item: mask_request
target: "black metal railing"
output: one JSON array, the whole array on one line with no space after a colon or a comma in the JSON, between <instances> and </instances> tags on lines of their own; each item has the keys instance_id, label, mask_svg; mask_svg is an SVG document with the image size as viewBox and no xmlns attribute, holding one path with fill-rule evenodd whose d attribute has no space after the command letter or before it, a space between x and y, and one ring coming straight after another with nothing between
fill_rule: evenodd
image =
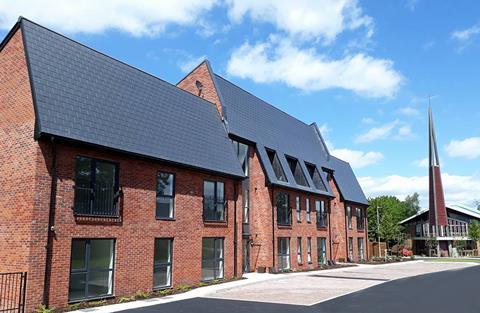
<instances>
[{"instance_id":1,"label":"black metal railing","mask_svg":"<svg viewBox=\"0 0 480 313\"><path fill-rule=\"evenodd\" d=\"M218 199L214 197L204 197L203 219L206 221L225 221L226 219L226 213L225 215L227 205L227 201L220 200L216 200Z\"/></svg>"},{"instance_id":2,"label":"black metal railing","mask_svg":"<svg viewBox=\"0 0 480 313\"><path fill-rule=\"evenodd\" d=\"M97 186L94 188L79 187L75 186L75 201L74 210L75 214L80 215L98 216L115 217L119 215L118 202L120 194L119 190L113 187Z\"/></svg>"},{"instance_id":3,"label":"black metal railing","mask_svg":"<svg viewBox=\"0 0 480 313\"><path fill-rule=\"evenodd\" d=\"M27 272L18 272L16 273L0 273L0 312L3 313L10 312L14 312L23 313L25 310L25 292L26 288Z\"/></svg>"},{"instance_id":4,"label":"black metal railing","mask_svg":"<svg viewBox=\"0 0 480 313\"><path fill-rule=\"evenodd\" d=\"M277 224L281 226L288 226L292 225L292 209L290 208L277 208Z\"/></svg>"},{"instance_id":5,"label":"black metal railing","mask_svg":"<svg viewBox=\"0 0 480 313\"><path fill-rule=\"evenodd\" d=\"M316 224L317 222L317 228L324 228L328 226L328 217L326 212L324 213L317 212L317 219Z\"/></svg>"}]
</instances>

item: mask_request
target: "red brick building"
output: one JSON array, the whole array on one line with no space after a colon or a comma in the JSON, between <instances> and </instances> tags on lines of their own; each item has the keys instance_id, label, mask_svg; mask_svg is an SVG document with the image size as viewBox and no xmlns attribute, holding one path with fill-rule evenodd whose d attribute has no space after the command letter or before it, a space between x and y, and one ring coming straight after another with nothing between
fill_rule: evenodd
<instances>
[{"instance_id":1,"label":"red brick building","mask_svg":"<svg viewBox=\"0 0 480 313\"><path fill-rule=\"evenodd\" d=\"M281 270L313 268L330 260L356 261L366 257L367 236L364 210L367 202L348 163L330 156L316 125L308 125L280 111L213 73L207 61L202 63L176 86L170 84L24 19L20 19L0 45L0 272L27 271L27 311L42 303L57 307L93 299L115 297L208 280L239 276L245 271Z\"/></svg>"}]
</instances>

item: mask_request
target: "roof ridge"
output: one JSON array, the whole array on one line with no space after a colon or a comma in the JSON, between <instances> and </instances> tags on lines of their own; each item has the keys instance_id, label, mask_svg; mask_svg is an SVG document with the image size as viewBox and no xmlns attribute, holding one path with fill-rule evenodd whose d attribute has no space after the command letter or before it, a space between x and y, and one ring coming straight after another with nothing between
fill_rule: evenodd
<instances>
[{"instance_id":1,"label":"roof ridge","mask_svg":"<svg viewBox=\"0 0 480 313\"><path fill-rule=\"evenodd\" d=\"M262 99L248 91L241 87L235 84L227 79L216 73L214 73L214 75L221 79L245 92L254 97L258 99L267 105L282 113L288 117L293 119L299 122L305 126L309 127L311 126L307 123L282 110L275 106Z\"/></svg>"},{"instance_id":2,"label":"roof ridge","mask_svg":"<svg viewBox=\"0 0 480 313\"><path fill-rule=\"evenodd\" d=\"M157 76L139 68L129 64L124 61L115 58L107 54L89 46L69 37L51 29L22 16L20 16L18 22L21 23L24 21L27 21L39 27L64 38L93 52L108 58L114 61L137 71L144 75L150 76L151 77L170 86L191 96L206 102L212 105L216 105L214 103L207 100L203 98L196 96L185 90L165 80L164 80Z\"/></svg>"}]
</instances>

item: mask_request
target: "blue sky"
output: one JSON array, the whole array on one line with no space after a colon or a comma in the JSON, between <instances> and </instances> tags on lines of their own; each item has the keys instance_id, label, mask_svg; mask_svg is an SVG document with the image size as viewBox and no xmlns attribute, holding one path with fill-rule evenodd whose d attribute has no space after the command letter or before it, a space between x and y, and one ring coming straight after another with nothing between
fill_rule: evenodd
<instances>
[{"instance_id":1,"label":"blue sky","mask_svg":"<svg viewBox=\"0 0 480 313\"><path fill-rule=\"evenodd\" d=\"M398 0L392 1L319 0L313 1L190 0L180 1L70 1L0 1L0 36L4 36L20 14L60 32L98 50L171 82L175 83L204 58L208 58L216 72L263 99L307 123L318 122L332 153L351 163L367 195L392 194L401 198L416 191L422 195L422 204L426 204L427 176L427 96L431 95L447 202L471 205L475 199L480 199L480 110L479 101L480 71L480 3L473 1Z\"/></svg>"}]
</instances>

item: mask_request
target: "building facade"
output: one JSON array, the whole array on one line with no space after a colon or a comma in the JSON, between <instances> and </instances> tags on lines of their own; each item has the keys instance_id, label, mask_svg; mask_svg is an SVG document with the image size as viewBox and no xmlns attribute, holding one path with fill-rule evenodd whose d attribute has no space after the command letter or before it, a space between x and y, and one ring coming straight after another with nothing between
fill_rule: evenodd
<instances>
[{"instance_id":1,"label":"building facade","mask_svg":"<svg viewBox=\"0 0 480 313\"><path fill-rule=\"evenodd\" d=\"M367 258L366 200L349 164L330 155L315 124L308 125L286 114L213 73L208 62L203 62L176 86L120 62L21 17L0 46L0 263L0 272L27 271L27 311L42 303L59 308L77 302L130 295L140 290L149 291L212 280L232 278L251 271L282 271L314 268L332 261L359 261Z\"/></svg>"}]
</instances>

